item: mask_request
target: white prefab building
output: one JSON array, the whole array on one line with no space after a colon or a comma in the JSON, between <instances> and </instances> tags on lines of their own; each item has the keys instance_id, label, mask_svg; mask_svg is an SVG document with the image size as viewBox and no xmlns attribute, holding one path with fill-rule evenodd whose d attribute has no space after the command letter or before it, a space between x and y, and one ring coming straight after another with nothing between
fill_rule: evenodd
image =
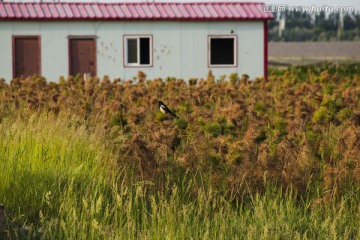
<instances>
[{"instance_id":1,"label":"white prefab building","mask_svg":"<svg viewBox=\"0 0 360 240\"><path fill-rule=\"evenodd\" d=\"M266 77L267 67L267 22L273 16L265 11L262 3L248 2L197 2L168 3L160 2L115 3L95 2L90 3L76 2L44 2L40 3L0 2L0 77L8 81L16 77L37 74L44 76L50 81L56 81L62 76L84 74L102 77L106 74L112 78L131 79L140 71L146 72L148 78L165 77L176 77L186 79L205 76L210 69L216 76L233 73L248 74L251 78Z\"/></svg>"}]
</instances>

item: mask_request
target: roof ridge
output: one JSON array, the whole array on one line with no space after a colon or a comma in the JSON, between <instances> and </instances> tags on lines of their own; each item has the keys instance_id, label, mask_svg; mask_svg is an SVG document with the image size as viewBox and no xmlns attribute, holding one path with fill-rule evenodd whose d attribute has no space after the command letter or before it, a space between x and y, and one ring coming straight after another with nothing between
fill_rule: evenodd
<instances>
[{"instance_id":1,"label":"roof ridge","mask_svg":"<svg viewBox=\"0 0 360 240\"><path fill-rule=\"evenodd\" d=\"M195 20L206 21L230 21L253 20L267 20L273 18L272 14L264 11L262 7L263 2L228 2L224 1L204 2L145 2L138 1L134 2L69 2L0 2L0 20L68 20L162 20L191 21ZM126 14L120 13L124 10Z\"/></svg>"},{"instance_id":2,"label":"roof ridge","mask_svg":"<svg viewBox=\"0 0 360 240\"><path fill-rule=\"evenodd\" d=\"M225 4L229 5L238 4L242 5L255 4L265 4L264 2L258 1L248 1L244 2L232 1L208 1L204 2L198 1L192 1L186 2L188 1L182 2L178 1L158 2L146 2L142 1L116 2L101 2L103 1L95 2L88 1L86 2L78 1L74 1L46 2L38 2L34 1L24 2L18 2L10 1L12 2L2 1L4 2L0 2L0 4L16 4L14 5L23 4L32 4L30 5L37 4L41 5L44 4L44 5L51 4L92 4L97 5L101 4L110 5L114 5L122 4L129 5L142 4L146 5L151 4L157 4L161 5L168 4L189 4L193 5L206 4Z\"/></svg>"}]
</instances>

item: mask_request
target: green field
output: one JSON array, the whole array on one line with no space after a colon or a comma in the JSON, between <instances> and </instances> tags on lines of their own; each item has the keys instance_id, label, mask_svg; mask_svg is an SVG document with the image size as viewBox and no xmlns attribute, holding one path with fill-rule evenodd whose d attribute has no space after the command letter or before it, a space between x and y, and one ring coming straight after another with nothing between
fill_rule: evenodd
<instances>
[{"instance_id":1,"label":"green field","mask_svg":"<svg viewBox=\"0 0 360 240\"><path fill-rule=\"evenodd\" d=\"M0 239L312 239L360 239L360 71L357 65L326 65L300 66L283 69L270 69L268 84L261 79L249 81L248 77L233 75L216 78L211 73L204 79L191 79L187 81L172 78L147 80L145 74L140 72L136 78L130 81L102 79L91 79L85 82L78 77L65 79L60 77L59 83L49 83L39 76L13 80L8 84L0 80L0 204ZM164 101L180 118L160 114L157 105L158 100Z\"/></svg>"}]
</instances>

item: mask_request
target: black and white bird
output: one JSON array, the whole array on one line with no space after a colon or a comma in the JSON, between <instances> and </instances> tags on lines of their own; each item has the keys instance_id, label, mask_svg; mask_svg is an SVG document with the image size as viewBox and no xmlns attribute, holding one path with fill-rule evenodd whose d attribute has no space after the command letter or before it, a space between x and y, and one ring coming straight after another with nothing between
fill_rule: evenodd
<instances>
[{"instance_id":1,"label":"black and white bird","mask_svg":"<svg viewBox=\"0 0 360 240\"><path fill-rule=\"evenodd\" d=\"M159 108L160 110L163 114L167 114L167 113L172 115L177 118L179 117L171 111L162 101L158 101Z\"/></svg>"}]
</instances>

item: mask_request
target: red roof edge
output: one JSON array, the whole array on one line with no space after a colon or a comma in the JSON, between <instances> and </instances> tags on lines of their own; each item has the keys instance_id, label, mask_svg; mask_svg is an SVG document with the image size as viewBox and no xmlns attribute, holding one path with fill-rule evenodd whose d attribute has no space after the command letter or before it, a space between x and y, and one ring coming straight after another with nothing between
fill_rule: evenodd
<instances>
[{"instance_id":1,"label":"red roof edge","mask_svg":"<svg viewBox=\"0 0 360 240\"><path fill-rule=\"evenodd\" d=\"M265 11L264 7L265 3L259 2L226 2L222 1L216 2L141 2L136 1L132 2L35 2L0 2L0 20L8 20L37 21L41 20L66 21L89 21L93 20L116 21L128 20L145 21L155 20L189 21L261 21L273 19L273 15ZM245 9L249 9L245 15L233 14L227 15L217 14L211 11L203 12L208 4L214 7L220 6L230 13L238 13ZM125 15L117 12L116 9L130 9ZM49 11L49 6L56 6L58 14ZM108 14L104 14L100 11L106 11ZM24 8L19 8L19 6L28 6ZM94 5L96 10L103 9L99 11L94 11ZM78 10L80 9L87 9L84 11ZM27 11L20 11L25 9ZM80 14L73 14L75 12Z\"/></svg>"}]
</instances>

